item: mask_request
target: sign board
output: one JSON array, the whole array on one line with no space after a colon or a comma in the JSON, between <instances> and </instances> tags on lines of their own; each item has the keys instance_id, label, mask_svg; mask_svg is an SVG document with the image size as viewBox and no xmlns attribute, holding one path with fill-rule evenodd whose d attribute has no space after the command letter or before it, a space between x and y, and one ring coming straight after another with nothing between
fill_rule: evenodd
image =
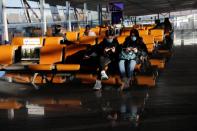
<instances>
[{"instance_id":1,"label":"sign board","mask_svg":"<svg viewBox=\"0 0 197 131\"><path fill-rule=\"evenodd\" d=\"M23 44L26 45L41 45L41 41L40 38L24 38L23 40Z\"/></svg>"},{"instance_id":2,"label":"sign board","mask_svg":"<svg viewBox=\"0 0 197 131\"><path fill-rule=\"evenodd\" d=\"M45 107L41 106L30 104L31 105L26 105L26 107L28 111L28 115L37 115L44 116L45 114L44 108Z\"/></svg>"},{"instance_id":3,"label":"sign board","mask_svg":"<svg viewBox=\"0 0 197 131\"><path fill-rule=\"evenodd\" d=\"M109 3L109 9L111 12L122 11L124 8L124 4L121 2L112 2L114 3Z\"/></svg>"},{"instance_id":4,"label":"sign board","mask_svg":"<svg viewBox=\"0 0 197 131\"><path fill-rule=\"evenodd\" d=\"M39 60L40 49L42 46L42 44L40 38L27 38L23 39L23 44L22 49L21 53L22 52L21 60Z\"/></svg>"}]
</instances>

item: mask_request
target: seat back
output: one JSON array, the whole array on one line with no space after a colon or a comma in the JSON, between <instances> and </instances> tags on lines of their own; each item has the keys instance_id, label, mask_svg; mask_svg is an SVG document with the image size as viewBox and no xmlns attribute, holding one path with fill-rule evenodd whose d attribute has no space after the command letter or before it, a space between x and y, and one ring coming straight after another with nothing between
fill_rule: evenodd
<instances>
[{"instance_id":1,"label":"seat back","mask_svg":"<svg viewBox=\"0 0 197 131\"><path fill-rule=\"evenodd\" d=\"M105 37L106 36L101 35L97 37L97 44L100 44L103 40Z\"/></svg>"},{"instance_id":2,"label":"seat back","mask_svg":"<svg viewBox=\"0 0 197 131\"><path fill-rule=\"evenodd\" d=\"M125 30L127 31L123 31L121 35L128 36L130 35L130 30Z\"/></svg>"},{"instance_id":3,"label":"seat back","mask_svg":"<svg viewBox=\"0 0 197 131\"><path fill-rule=\"evenodd\" d=\"M13 64L14 62L15 54L16 46L10 45L1 45L0 48L0 64Z\"/></svg>"},{"instance_id":4,"label":"seat back","mask_svg":"<svg viewBox=\"0 0 197 131\"><path fill-rule=\"evenodd\" d=\"M72 44L74 45L70 45L66 47L65 56L64 56L66 60L66 57L70 56L82 50L86 50L87 49L87 45L83 44L85 45L81 44Z\"/></svg>"},{"instance_id":5,"label":"seat back","mask_svg":"<svg viewBox=\"0 0 197 131\"><path fill-rule=\"evenodd\" d=\"M45 40L43 45L46 46L56 45L60 45L61 41L62 39L63 41L63 37L45 37Z\"/></svg>"},{"instance_id":6,"label":"seat back","mask_svg":"<svg viewBox=\"0 0 197 131\"><path fill-rule=\"evenodd\" d=\"M61 62L64 60L64 46L62 45L53 45L49 46L43 46L40 50L40 64L52 64L56 63Z\"/></svg>"},{"instance_id":7,"label":"seat back","mask_svg":"<svg viewBox=\"0 0 197 131\"><path fill-rule=\"evenodd\" d=\"M152 35L143 35L141 36L142 38L144 43L147 44L154 43L154 36Z\"/></svg>"},{"instance_id":8,"label":"seat back","mask_svg":"<svg viewBox=\"0 0 197 131\"><path fill-rule=\"evenodd\" d=\"M154 30L150 30L150 35L153 35L155 40L155 41L162 42L163 42L164 38L164 30L162 29L152 29Z\"/></svg>"},{"instance_id":9,"label":"seat back","mask_svg":"<svg viewBox=\"0 0 197 131\"><path fill-rule=\"evenodd\" d=\"M124 36L118 36L117 39L119 43L119 44L123 44L127 36L123 35Z\"/></svg>"},{"instance_id":10,"label":"seat back","mask_svg":"<svg viewBox=\"0 0 197 131\"><path fill-rule=\"evenodd\" d=\"M100 30L100 34L101 36L105 36L105 34L107 30L107 28L101 28Z\"/></svg>"},{"instance_id":11,"label":"seat back","mask_svg":"<svg viewBox=\"0 0 197 131\"><path fill-rule=\"evenodd\" d=\"M74 42L78 40L78 36L79 32L66 32L66 38L69 42L70 41Z\"/></svg>"},{"instance_id":12,"label":"seat back","mask_svg":"<svg viewBox=\"0 0 197 131\"><path fill-rule=\"evenodd\" d=\"M14 37L12 40L11 46L12 45L16 45L20 46L23 45L23 38L25 37Z\"/></svg>"},{"instance_id":13,"label":"seat back","mask_svg":"<svg viewBox=\"0 0 197 131\"><path fill-rule=\"evenodd\" d=\"M84 36L80 38L79 41L80 44L86 44L95 45L96 43L96 37L92 36Z\"/></svg>"},{"instance_id":14,"label":"seat back","mask_svg":"<svg viewBox=\"0 0 197 131\"><path fill-rule=\"evenodd\" d=\"M140 38L142 35L148 35L148 30L138 30Z\"/></svg>"},{"instance_id":15,"label":"seat back","mask_svg":"<svg viewBox=\"0 0 197 131\"><path fill-rule=\"evenodd\" d=\"M152 52L154 49L154 36L152 35L143 35L142 38L144 43L145 43L149 53L153 53Z\"/></svg>"}]
</instances>

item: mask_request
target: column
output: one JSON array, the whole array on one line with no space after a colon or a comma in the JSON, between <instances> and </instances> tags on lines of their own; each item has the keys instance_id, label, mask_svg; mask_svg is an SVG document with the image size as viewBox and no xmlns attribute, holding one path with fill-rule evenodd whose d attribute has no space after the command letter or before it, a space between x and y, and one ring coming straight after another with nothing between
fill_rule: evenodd
<instances>
[{"instance_id":1,"label":"column","mask_svg":"<svg viewBox=\"0 0 197 131\"><path fill-rule=\"evenodd\" d=\"M103 24L102 19L102 5L100 4L97 5L98 17L99 25L102 25Z\"/></svg>"},{"instance_id":2,"label":"column","mask_svg":"<svg viewBox=\"0 0 197 131\"><path fill-rule=\"evenodd\" d=\"M67 23L67 27L68 31L72 31L71 23L70 12L70 2L68 1L66 1L66 15Z\"/></svg>"},{"instance_id":3,"label":"column","mask_svg":"<svg viewBox=\"0 0 197 131\"><path fill-rule=\"evenodd\" d=\"M2 26L2 22L3 24L2 19L3 21L2 17L2 13L0 13L0 36L1 34L0 39L0 44L3 44L1 43L3 39L2 33L3 35ZM2 0L0 0L0 12L2 12Z\"/></svg>"},{"instance_id":4,"label":"column","mask_svg":"<svg viewBox=\"0 0 197 131\"><path fill-rule=\"evenodd\" d=\"M47 26L46 19L45 6L45 0L40 0L40 4L41 14L41 19L42 27L41 25L42 29L42 33L44 37L45 36L47 31Z\"/></svg>"},{"instance_id":5,"label":"column","mask_svg":"<svg viewBox=\"0 0 197 131\"><path fill-rule=\"evenodd\" d=\"M0 22L2 25L2 41L4 41L4 43L8 43L9 41L8 29L7 16L5 2L7 0L0 0L0 7L1 17L0 18L2 18L0 21L2 22Z\"/></svg>"}]
</instances>

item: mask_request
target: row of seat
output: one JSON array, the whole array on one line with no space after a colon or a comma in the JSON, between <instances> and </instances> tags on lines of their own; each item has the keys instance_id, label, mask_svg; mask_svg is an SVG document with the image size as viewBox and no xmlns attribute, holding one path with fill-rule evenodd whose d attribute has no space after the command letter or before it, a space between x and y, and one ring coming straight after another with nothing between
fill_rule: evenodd
<instances>
[{"instance_id":1,"label":"row of seat","mask_svg":"<svg viewBox=\"0 0 197 131\"><path fill-rule=\"evenodd\" d=\"M145 35L150 35L154 36L154 41L158 42L159 43L163 42L164 38L164 30L162 29L155 29L147 30L149 29L144 30L140 29L138 30L140 37L141 37ZM126 35L126 36L130 35L130 30L126 30L124 31L123 31L122 35Z\"/></svg>"},{"instance_id":2,"label":"row of seat","mask_svg":"<svg viewBox=\"0 0 197 131\"><path fill-rule=\"evenodd\" d=\"M9 50L5 52L8 53L6 56L11 59L4 59L4 57L0 57L4 60L0 59L1 64L9 64L13 63L13 58L14 52L17 48L17 46L22 46L26 43L25 42L33 43L37 42L38 45L45 46L45 48L53 48L52 45L60 45L60 41L64 39L61 37L34 37L36 38L15 37L12 41L11 46L1 46L1 48L0 50L4 51L7 50ZM99 43L103 40L104 36L97 37L85 36L84 37L83 36L79 42L80 44L69 46L68 46L65 57L66 56L69 56L75 53L79 50L82 49L80 50L86 49L86 46L83 46L83 44L87 44L94 45L97 43ZM144 42L147 46L149 52L151 53L154 49L154 47L155 39L153 35L143 35L142 37L144 41ZM125 35L121 35L123 36L118 36L117 38L120 44L122 44L127 36ZM4 55L5 54L0 54L0 55ZM51 47L48 47L49 46ZM57 47L58 49L58 46ZM11 52L13 53L10 53ZM13 57L10 57L11 56Z\"/></svg>"},{"instance_id":3,"label":"row of seat","mask_svg":"<svg viewBox=\"0 0 197 131\"><path fill-rule=\"evenodd\" d=\"M100 42L103 38L104 36L100 35L102 36L96 37L90 37L82 36L78 43L69 46L61 45L60 42L63 38L61 37L41 37L31 38L19 37L15 37L12 42L11 45L7 46L1 46L0 49L0 64L13 64L13 58L18 56L14 56L14 53L17 48L26 44L33 43L35 44L35 42L39 45L40 43L41 47L40 52L40 57L39 64L33 64L28 65L26 69L27 69L34 72L47 71L65 72L74 71L79 71L81 65L77 64L64 64L63 62L67 57L72 55L76 53L81 50L86 50L87 46L85 45L88 44L93 45ZM149 52L152 52L153 46L153 44L155 40L153 35L144 35L143 38L149 50ZM163 68L165 64L163 60L158 61L156 62L153 60L151 64L158 66L159 68ZM119 43L123 43L126 37L126 35L122 35L124 36L118 36L117 38L119 42ZM4 52L7 52L6 57L4 57ZM149 44L151 45L150 50L149 48ZM7 69L9 68L4 68ZM116 80L111 80L114 81Z\"/></svg>"}]
</instances>

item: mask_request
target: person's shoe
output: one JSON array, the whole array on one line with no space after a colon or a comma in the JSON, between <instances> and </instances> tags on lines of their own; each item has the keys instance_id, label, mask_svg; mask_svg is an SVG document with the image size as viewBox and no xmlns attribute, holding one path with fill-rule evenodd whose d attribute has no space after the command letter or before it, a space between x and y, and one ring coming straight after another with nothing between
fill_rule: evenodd
<instances>
[{"instance_id":1,"label":"person's shoe","mask_svg":"<svg viewBox=\"0 0 197 131\"><path fill-rule=\"evenodd\" d=\"M93 88L95 90L100 90L102 87L101 81L100 80L96 80L96 82Z\"/></svg>"},{"instance_id":2,"label":"person's shoe","mask_svg":"<svg viewBox=\"0 0 197 131\"><path fill-rule=\"evenodd\" d=\"M120 91L122 91L128 88L128 84L127 79L125 76L124 79L123 77L120 85L119 90Z\"/></svg>"},{"instance_id":3,"label":"person's shoe","mask_svg":"<svg viewBox=\"0 0 197 131\"><path fill-rule=\"evenodd\" d=\"M132 78L128 78L128 86L131 87L132 87L133 83L133 82Z\"/></svg>"},{"instance_id":4,"label":"person's shoe","mask_svg":"<svg viewBox=\"0 0 197 131\"><path fill-rule=\"evenodd\" d=\"M125 83L123 82L121 82L121 84L119 88L119 91L123 91L125 87Z\"/></svg>"},{"instance_id":5,"label":"person's shoe","mask_svg":"<svg viewBox=\"0 0 197 131\"><path fill-rule=\"evenodd\" d=\"M107 80L109 78L106 73L105 71L101 71L101 80Z\"/></svg>"}]
</instances>

